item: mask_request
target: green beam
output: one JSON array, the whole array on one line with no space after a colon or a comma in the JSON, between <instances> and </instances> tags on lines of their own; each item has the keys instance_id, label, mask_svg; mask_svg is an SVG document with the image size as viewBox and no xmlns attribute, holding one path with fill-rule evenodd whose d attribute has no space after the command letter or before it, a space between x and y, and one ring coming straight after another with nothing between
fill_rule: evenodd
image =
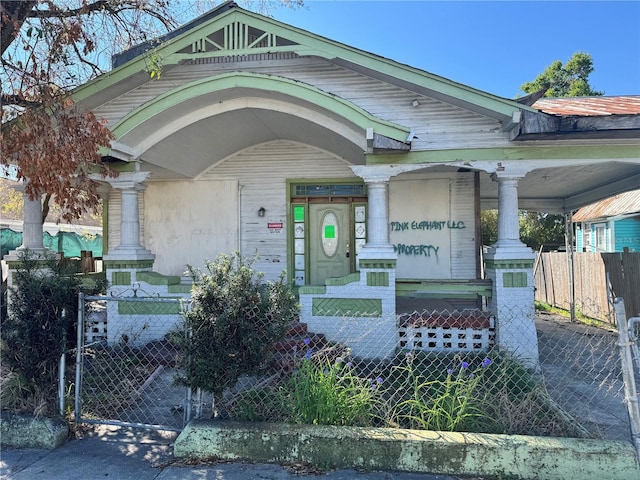
<instances>
[{"instance_id":1,"label":"green beam","mask_svg":"<svg viewBox=\"0 0 640 480\"><path fill-rule=\"evenodd\" d=\"M416 151L409 152L405 154L385 154L379 155L367 154L366 159L368 165L398 164L445 163L458 162L491 161L524 160L543 160L582 159L586 160L599 159L619 159L640 158L640 146L634 145L582 145L546 146L542 147L536 146L523 146L517 145L510 147L475 149L459 149Z\"/></svg>"}]
</instances>

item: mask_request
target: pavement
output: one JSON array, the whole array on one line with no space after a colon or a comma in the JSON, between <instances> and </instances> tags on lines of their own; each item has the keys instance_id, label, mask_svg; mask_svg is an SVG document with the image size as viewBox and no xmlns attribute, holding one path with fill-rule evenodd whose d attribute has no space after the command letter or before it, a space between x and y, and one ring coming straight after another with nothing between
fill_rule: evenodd
<instances>
[{"instance_id":1,"label":"pavement","mask_svg":"<svg viewBox=\"0 0 640 480\"><path fill-rule=\"evenodd\" d=\"M368 472L345 469L324 471L305 465L279 465L202 461L192 464L176 460L173 455L173 443L177 436L177 432L137 429L101 425L88 428L77 438L54 450L0 448L0 479L5 480L133 480L245 480L249 479L278 480L296 479L301 480L323 479L330 480L460 480L455 476L394 472Z\"/></svg>"}]
</instances>

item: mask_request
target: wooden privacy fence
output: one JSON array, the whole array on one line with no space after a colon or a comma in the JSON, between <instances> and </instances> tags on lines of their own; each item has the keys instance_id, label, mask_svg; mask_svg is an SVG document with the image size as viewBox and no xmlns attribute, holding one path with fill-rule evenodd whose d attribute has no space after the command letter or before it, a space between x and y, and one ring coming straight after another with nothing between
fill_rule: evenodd
<instances>
[{"instance_id":1,"label":"wooden privacy fence","mask_svg":"<svg viewBox=\"0 0 640 480\"><path fill-rule=\"evenodd\" d=\"M573 289L571 283L571 269L570 256L566 253L540 253L535 270L535 300L570 311L573 295L576 310L590 317L615 324L614 313L607 298L607 276L614 296L624 298L627 314L632 315L640 315L640 252L608 253L585 253L574 253L574 278Z\"/></svg>"}]
</instances>

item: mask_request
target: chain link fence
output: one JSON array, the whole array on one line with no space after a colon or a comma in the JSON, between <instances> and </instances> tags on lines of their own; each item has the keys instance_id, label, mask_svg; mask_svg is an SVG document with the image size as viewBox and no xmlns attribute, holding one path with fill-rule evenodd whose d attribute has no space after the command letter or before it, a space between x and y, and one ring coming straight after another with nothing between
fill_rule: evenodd
<instances>
[{"instance_id":1,"label":"chain link fence","mask_svg":"<svg viewBox=\"0 0 640 480\"><path fill-rule=\"evenodd\" d=\"M176 382L182 367L183 357L171 339L172 335L185 334L177 329L168 327L166 319L159 312L166 311L168 306L175 311L185 308L180 299L167 299L135 297L86 296L81 294L79 300L78 337L75 378L75 423L97 423L174 430L181 430L190 417L190 390ZM108 310L127 311L134 305L143 305L147 314L135 321L117 323L108 321Z\"/></svg>"},{"instance_id":2,"label":"chain link fence","mask_svg":"<svg viewBox=\"0 0 640 480\"><path fill-rule=\"evenodd\" d=\"M425 429L630 440L630 434L616 333L611 326L590 319L586 313L573 321L562 312L538 311L535 318L539 357L537 366L519 360L517 353L502 351L496 347L496 321L489 312L465 310L437 311L426 310L397 315L397 349L393 355L375 359L354 356L349 345L330 341L324 334L309 331L304 324L293 325L285 338L274 346L273 354L261 376L241 379L237 384L227 386L224 397L209 411L202 410L203 414L236 419L346 425L365 425ZM515 310L502 315L502 322L521 321L522 312ZM363 331L359 322L359 336L369 339L375 338L376 332ZM345 317L342 328L349 329L349 319Z\"/></svg>"},{"instance_id":3,"label":"chain link fence","mask_svg":"<svg viewBox=\"0 0 640 480\"><path fill-rule=\"evenodd\" d=\"M170 336L178 334L193 339L197 332L159 332L155 341L139 341L154 330L153 315L134 329L106 335L103 323L106 303L133 301L121 298L87 297L83 301L77 384L76 414L78 421L137 425L152 425L179 430L191 417L212 417L254 421L370 426L623 440L632 439L616 332L612 325L592 319L584 309L573 321L564 311L537 310L534 323L539 354L537 363L523 362L516 352L498 348L498 336L511 320L521 325L523 311L502 311L499 322L490 312L469 309L419 310L396 315L396 348L391 355L356 356L350 346L298 322L292 323L284 336L273 345L258 371L221 386L224 393L214 400L211 393L186 389L175 383L187 362L198 362L198 358L187 358ZM379 332L373 321L369 332L359 320L357 332L330 332L330 336L375 342ZM269 329L269 319L256 314L249 321L256 329ZM351 329L349 318L342 318L342 329ZM135 299L158 303L158 299Z\"/></svg>"}]
</instances>

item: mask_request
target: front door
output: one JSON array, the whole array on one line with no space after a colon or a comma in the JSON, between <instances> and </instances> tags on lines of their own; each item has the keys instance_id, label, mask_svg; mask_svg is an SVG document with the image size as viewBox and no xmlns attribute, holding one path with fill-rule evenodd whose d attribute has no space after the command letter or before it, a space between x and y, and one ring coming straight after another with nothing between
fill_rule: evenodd
<instances>
[{"instance_id":1,"label":"front door","mask_svg":"<svg viewBox=\"0 0 640 480\"><path fill-rule=\"evenodd\" d=\"M310 271L310 285L324 285L324 281L328 278L345 276L351 273L351 239L350 216L351 205L347 203L323 204L312 204L308 205L310 216L309 221Z\"/></svg>"}]
</instances>

